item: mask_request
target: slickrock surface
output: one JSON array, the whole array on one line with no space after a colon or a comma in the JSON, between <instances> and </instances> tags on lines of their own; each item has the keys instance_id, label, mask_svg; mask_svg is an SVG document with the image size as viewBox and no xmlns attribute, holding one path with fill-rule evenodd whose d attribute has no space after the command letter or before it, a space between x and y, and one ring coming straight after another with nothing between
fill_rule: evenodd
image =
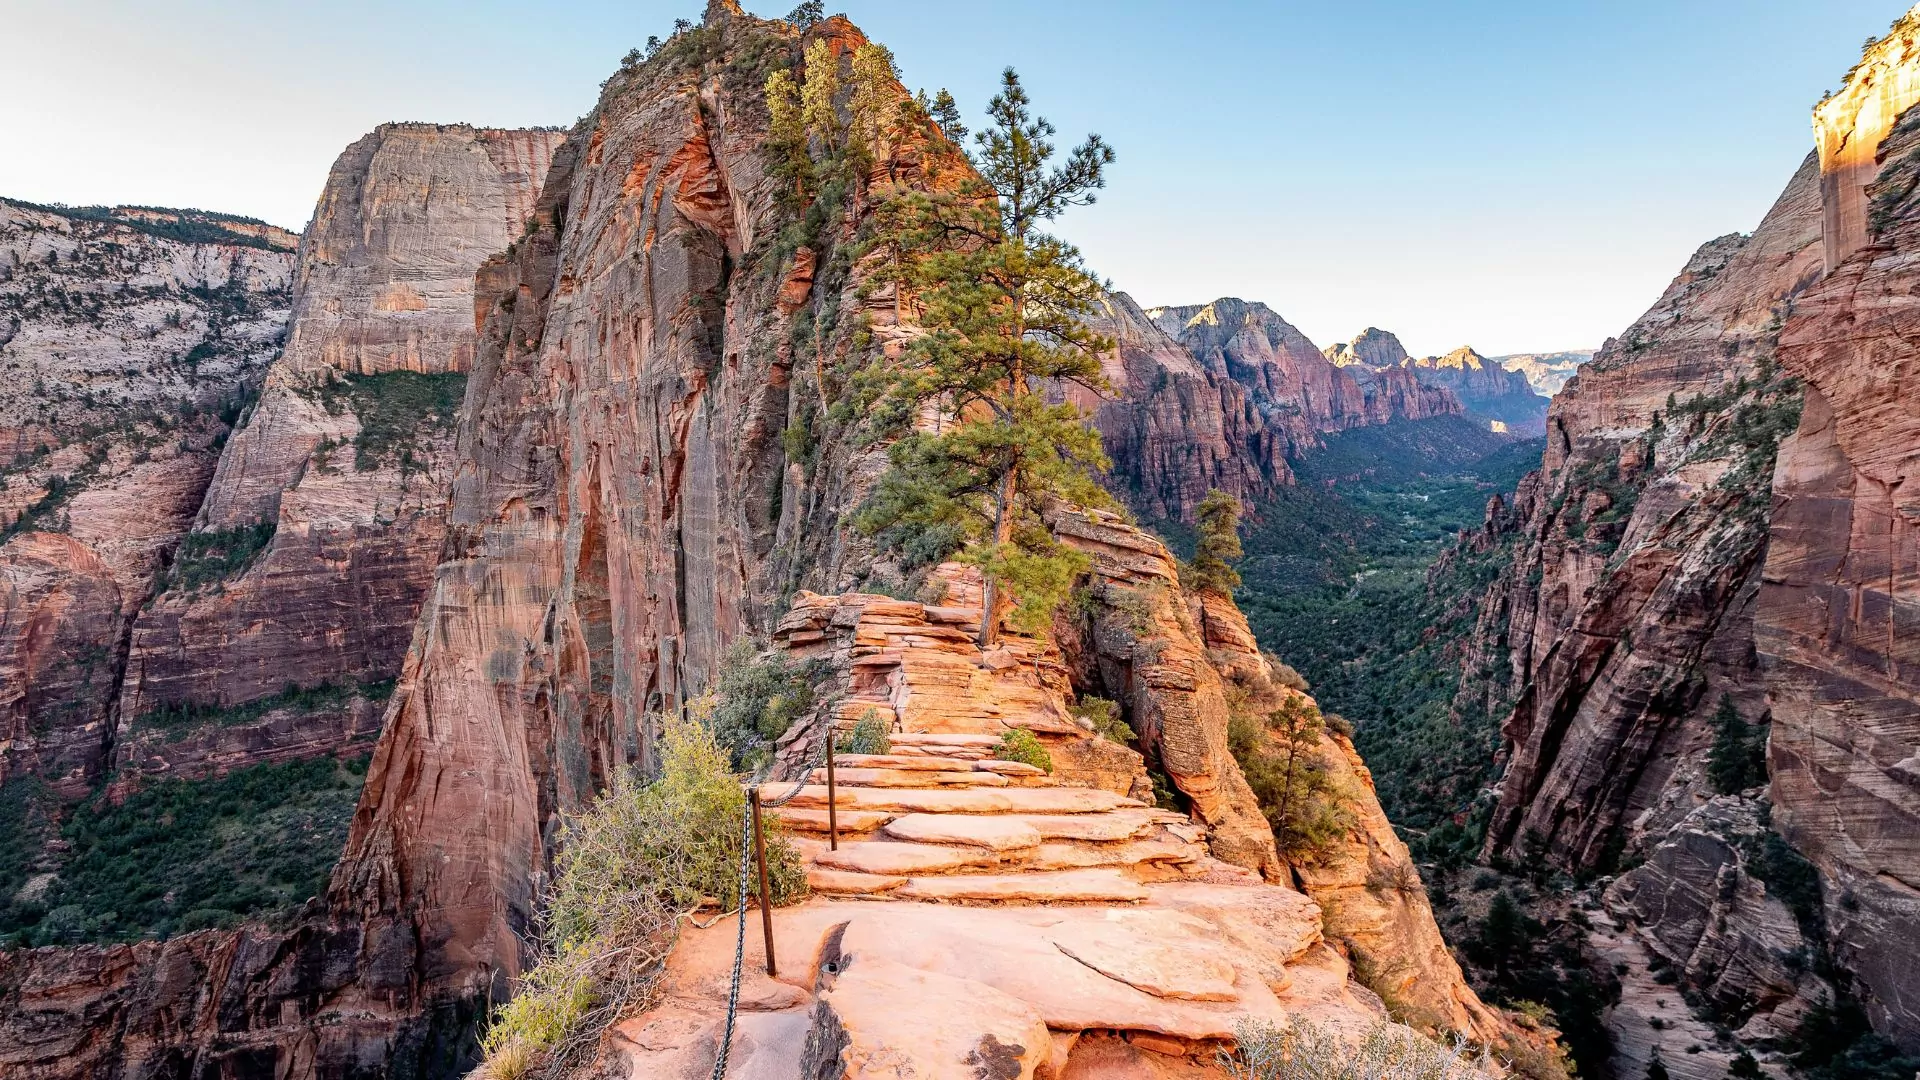
<instances>
[{"instance_id":1,"label":"slickrock surface","mask_svg":"<svg viewBox=\"0 0 1920 1080\"><path fill-rule=\"evenodd\" d=\"M200 504L228 427L277 349L286 326L296 237L268 226L193 211L65 211L0 200L0 778L40 776L64 799L84 795L105 769L112 749L112 712L126 660L128 628ZM190 242L166 234L185 228L205 239Z\"/></svg>"},{"instance_id":2,"label":"slickrock surface","mask_svg":"<svg viewBox=\"0 0 1920 1080\"><path fill-rule=\"evenodd\" d=\"M1797 848L1816 862L1826 882L1826 908L1843 964L1868 986L1874 1022L1920 1048L1920 347L1920 307L1913 294L1920 281L1920 113L1909 111L1880 148L1880 177L1866 192L1877 225L1870 246L1801 297L1781 339L1780 362L1805 382L1805 405L1798 430L1782 445L1774 489L1776 502L1754 634L1767 667L1773 714L1770 760L1776 823ZM1911 84L1920 65L1910 27L1883 44L1863 77Z\"/></svg>"},{"instance_id":3,"label":"slickrock surface","mask_svg":"<svg viewBox=\"0 0 1920 1080\"><path fill-rule=\"evenodd\" d=\"M200 760L175 732L150 730L138 718L158 708L186 703L234 706L277 693L287 686L382 682L396 676L444 538L445 495L454 469L454 414L475 347L474 274L485 257L503 249L522 232L560 132L487 130L458 125L392 124L350 145L335 164L301 248L288 348L269 370L260 403L226 447L196 527L213 535L263 520L276 525L270 543L239 573L212 586L172 589L143 613L135 628L122 714L132 725L115 754L122 768L194 772L244 759L249 745L283 757L377 732L378 699L349 710L324 710L301 721L282 719L288 738L274 738L258 723L236 733L203 727L189 742L222 741L227 753ZM390 372L427 374L441 380L442 411L424 416L405 387L373 378L357 396L340 390L339 378Z\"/></svg>"}]
</instances>

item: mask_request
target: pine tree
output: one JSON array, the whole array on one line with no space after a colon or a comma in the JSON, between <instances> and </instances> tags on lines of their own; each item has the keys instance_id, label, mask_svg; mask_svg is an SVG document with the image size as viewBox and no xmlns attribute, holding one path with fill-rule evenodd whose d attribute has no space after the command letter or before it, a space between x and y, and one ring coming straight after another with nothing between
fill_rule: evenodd
<instances>
[{"instance_id":1,"label":"pine tree","mask_svg":"<svg viewBox=\"0 0 1920 1080\"><path fill-rule=\"evenodd\" d=\"M769 113L768 146L775 160L774 171L792 181L791 196L797 201L805 198L812 181L812 162L808 153L806 128L801 107L801 91L790 71L783 68L770 73L765 84L765 95Z\"/></svg>"},{"instance_id":2,"label":"pine tree","mask_svg":"<svg viewBox=\"0 0 1920 1080\"><path fill-rule=\"evenodd\" d=\"M804 33L824 17L824 7L823 0L805 0L787 14L785 21Z\"/></svg>"},{"instance_id":3,"label":"pine tree","mask_svg":"<svg viewBox=\"0 0 1920 1080\"><path fill-rule=\"evenodd\" d=\"M838 149L842 142L834 101L839 88L838 63L831 46L825 39L816 39L807 48L804 55L805 72L800 97L804 134L816 143L820 152L826 154Z\"/></svg>"},{"instance_id":4,"label":"pine tree","mask_svg":"<svg viewBox=\"0 0 1920 1080\"><path fill-rule=\"evenodd\" d=\"M947 89L941 88L926 108L927 112L948 140L956 146L961 146L969 131L963 120L954 98Z\"/></svg>"},{"instance_id":5,"label":"pine tree","mask_svg":"<svg viewBox=\"0 0 1920 1080\"><path fill-rule=\"evenodd\" d=\"M993 645L1012 597L1014 622L1027 631L1046 624L1087 560L1053 540L1042 516L1055 501L1102 506L1110 501L1090 473L1108 467L1097 433L1073 404L1050 404L1035 388L1041 380L1103 387L1099 354L1113 345L1087 329L1084 319L1102 292L1074 248L1039 229L1071 207L1091 203L1114 153L1094 135L1053 168L1052 125L1033 117L1016 73L1008 68L989 110L991 126L979 134L979 174L937 191L894 191L883 202L870 243L898 253L892 272L897 295L908 295L921 333L907 345L899 362L875 373L880 383L872 414L878 427L915 428L891 446L889 468L857 520L861 528L932 557L953 553L980 568L986 582L980 645Z\"/></svg>"},{"instance_id":6,"label":"pine tree","mask_svg":"<svg viewBox=\"0 0 1920 1080\"><path fill-rule=\"evenodd\" d=\"M1737 1057L1733 1059L1729 1066L1728 1075L1729 1080L1763 1080L1765 1074L1754 1057L1749 1051L1742 1049Z\"/></svg>"},{"instance_id":7,"label":"pine tree","mask_svg":"<svg viewBox=\"0 0 1920 1080\"><path fill-rule=\"evenodd\" d=\"M1716 730L1715 739L1708 756L1707 773L1713 789L1719 794L1733 794L1767 782L1765 757L1766 735L1764 729L1757 731L1741 717L1730 695L1723 695L1713 721Z\"/></svg>"},{"instance_id":8,"label":"pine tree","mask_svg":"<svg viewBox=\"0 0 1920 1080\"><path fill-rule=\"evenodd\" d=\"M890 50L876 43L866 43L856 49L851 60L849 73L852 90L848 104L851 121L849 131L849 146L861 156L859 172L864 174L873 161L891 162L893 145L902 119L902 103L898 88L899 71Z\"/></svg>"},{"instance_id":9,"label":"pine tree","mask_svg":"<svg viewBox=\"0 0 1920 1080\"><path fill-rule=\"evenodd\" d=\"M1241 508L1237 498L1217 489L1210 490L1195 509L1195 521L1198 537L1195 556L1189 567L1189 585L1196 590L1229 596L1242 582L1234 565L1244 554L1237 531Z\"/></svg>"},{"instance_id":10,"label":"pine tree","mask_svg":"<svg viewBox=\"0 0 1920 1080\"><path fill-rule=\"evenodd\" d=\"M1661 1055L1658 1046L1654 1046L1646 1074L1646 1080L1670 1080L1669 1074Z\"/></svg>"}]
</instances>

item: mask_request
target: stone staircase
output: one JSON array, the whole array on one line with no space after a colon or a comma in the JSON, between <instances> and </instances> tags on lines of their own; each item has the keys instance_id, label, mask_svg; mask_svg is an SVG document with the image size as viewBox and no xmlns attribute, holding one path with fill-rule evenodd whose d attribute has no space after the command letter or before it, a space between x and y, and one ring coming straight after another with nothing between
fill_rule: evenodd
<instances>
[{"instance_id":1,"label":"stone staircase","mask_svg":"<svg viewBox=\"0 0 1920 1080\"><path fill-rule=\"evenodd\" d=\"M1061 786L1041 768L991 757L1000 740L989 735L895 734L887 755L840 755L835 762L838 849L829 846L825 769L817 769L792 801L773 812L795 835L813 891L826 896L961 903L1131 903L1146 899L1148 883L1188 880L1243 880L1251 874L1219 862L1207 853L1204 829L1187 818L1105 790ZM761 792L768 799L791 791L791 784L768 784Z\"/></svg>"}]
</instances>

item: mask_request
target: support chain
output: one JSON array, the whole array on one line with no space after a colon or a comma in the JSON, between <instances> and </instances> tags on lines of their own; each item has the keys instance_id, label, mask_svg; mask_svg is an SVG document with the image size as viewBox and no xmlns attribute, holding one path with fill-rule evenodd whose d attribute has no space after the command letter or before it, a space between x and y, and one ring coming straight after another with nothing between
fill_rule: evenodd
<instances>
[{"instance_id":1,"label":"support chain","mask_svg":"<svg viewBox=\"0 0 1920 1080\"><path fill-rule=\"evenodd\" d=\"M743 975L750 870L752 863L752 816L749 809L743 806L738 886L736 949L731 974L725 1022L710 1080L724 1080L728 1065L731 1043L735 1030L739 996ZM821 728L809 762L805 764L790 790L778 797L761 799L763 808L776 808L791 802L809 782L814 771L823 765L830 742L836 735L831 715L824 715L819 723ZM749 780L751 786L758 787L770 768Z\"/></svg>"}]
</instances>

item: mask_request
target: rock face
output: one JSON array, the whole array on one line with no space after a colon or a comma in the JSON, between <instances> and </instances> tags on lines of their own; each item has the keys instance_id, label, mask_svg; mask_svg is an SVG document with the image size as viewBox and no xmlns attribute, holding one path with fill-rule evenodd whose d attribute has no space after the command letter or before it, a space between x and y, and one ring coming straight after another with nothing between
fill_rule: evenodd
<instances>
[{"instance_id":1,"label":"rock face","mask_svg":"<svg viewBox=\"0 0 1920 1080\"><path fill-rule=\"evenodd\" d=\"M192 211L42 208L0 199L0 454L8 463L0 467L0 780L37 776L62 798L78 798L101 777L113 751L113 710L126 661L128 629L193 519L230 426L257 385L286 328L295 236L259 223Z\"/></svg>"},{"instance_id":2,"label":"rock face","mask_svg":"<svg viewBox=\"0 0 1920 1080\"><path fill-rule=\"evenodd\" d=\"M1660 957L1747 1041L1791 1031L1828 990L1858 997L1877 1030L1910 1049L1920 1046L1920 1020L1911 1004L1920 988L1919 803L1914 796L1915 748L1920 745L1920 609L1913 599L1920 584L1919 504L1910 488L1920 450L1912 303L1920 229L1920 119L1893 119L1913 98L1916 19L1911 14L1871 48L1845 89L1815 113L1819 144L1754 235L1722 237L1703 246L1651 311L1586 365L1552 404L1543 471L1523 484L1513 516L1489 521L1509 533L1516 559L1483 608L1474 655L1510 657L1510 756L1488 838L1491 852L1604 869L1622 852L1645 860L1606 893L1622 941ZM1725 701L1751 725L1769 724L1767 789L1715 799L1707 771L1713 712ZM1755 849L1811 858L1820 896L1784 914L1774 882L1757 881ZM1832 988L1779 961L1800 946L1834 958ZM1623 1004L1622 1046L1645 1048L1645 1034Z\"/></svg>"},{"instance_id":3,"label":"rock face","mask_svg":"<svg viewBox=\"0 0 1920 1080\"><path fill-rule=\"evenodd\" d=\"M1497 421L1515 433L1533 435L1544 434L1548 400L1535 392L1527 376L1517 371L1510 371L1476 352L1468 345L1444 355L1402 362L1423 384L1450 389L1469 412Z\"/></svg>"},{"instance_id":4,"label":"rock face","mask_svg":"<svg viewBox=\"0 0 1920 1080\"><path fill-rule=\"evenodd\" d=\"M1693 807L1703 789L1702 757L1713 736L1709 718L1723 695L1732 695L1744 716L1760 720L1767 708L1751 655L1751 607L1765 545L1764 511L1772 465L1770 442L1742 437L1761 418L1790 416L1792 395L1774 379L1755 386L1758 366L1770 364L1781 306L1818 274L1817 171L1811 158L1751 238L1725 238L1706 244L1649 313L1599 354L1552 404L1543 470L1516 494L1515 558L1483 610L1478 633L1485 655L1504 648L1511 659L1512 712L1504 731L1513 745L1490 835L1493 850L1540 848L1579 867L1598 867L1649 829L1662 831Z\"/></svg>"},{"instance_id":5,"label":"rock face","mask_svg":"<svg viewBox=\"0 0 1920 1080\"><path fill-rule=\"evenodd\" d=\"M1582 366L1593 358L1594 350L1570 350L1550 353L1509 354L1490 358L1493 362L1510 371L1516 371L1524 376L1537 394L1549 398L1557 394Z\"/></svg>"},{"instance_id":6,"label":"rock face","mask_svg":"<svg viewBox=\"0 0 1920 1080\"><path fill-rule=\"evenodd\" d=\"M1349 342L1329 346L1324 352L1328 360L1339 367L1358 366L1370 368L1399 367L1411 357L1395 334L1373 327L1368 327Z\"/></svg>"},{"instance_id":7,"label":"rock face","mask_svg":"<svg viewBox=\"0 0 1920 1080\"><path fill-rule=\"evenodd\" d=\"M1770 763L1775 823L1819 867L1826 884L1827 915L1843 966L1863 982L1874 1026L1920 1046L1920 950L1887 944L1920 942L1920 427L1920 351L1913 343L1920 312L1911 295L1920 278L1920 114L1910 110L1879 146L1879 176L1865 191L1875 227L1866 247L1798 299L1779 346L1781 367L1804 380L1806 404L1798 429L1781 447L1770 542L1755 622L1756 644L1766 663L1773 715ZM1899 31L1874 53L1856 81L1910 83L1920 64L1909 31ZM1821 134L1851 147L1880 130L1868 127L1847 136L1823 125Z\"/></svg>"},{"instance_id":8,"label":"rock face","mask_svg":"<svg viewBox=\"0 0 1920 1080\"><path fill-rule=\"evenodd\" d=\"M268 372L260 403L226 446L196 523L196 539L214 552L250 541L261 522L273 525L258 553L221 573L176 580L142 615L134 627L118 757L121 768L192 775L214 765L310 753L374 734L381 693L370 689L366 705L239 725L209 719L184 736L177 722L161 731L141 719L165 710L231 708L275 695L285 688L384 683L396 675L442 543L446 490L452 476L454 419L475 351L474 275L484 257L505 249L523 230L560 132L477 129L460 125L385 124L348 148L334 165L300 250L288 347Z\"/></svg>"}]
</instances>

